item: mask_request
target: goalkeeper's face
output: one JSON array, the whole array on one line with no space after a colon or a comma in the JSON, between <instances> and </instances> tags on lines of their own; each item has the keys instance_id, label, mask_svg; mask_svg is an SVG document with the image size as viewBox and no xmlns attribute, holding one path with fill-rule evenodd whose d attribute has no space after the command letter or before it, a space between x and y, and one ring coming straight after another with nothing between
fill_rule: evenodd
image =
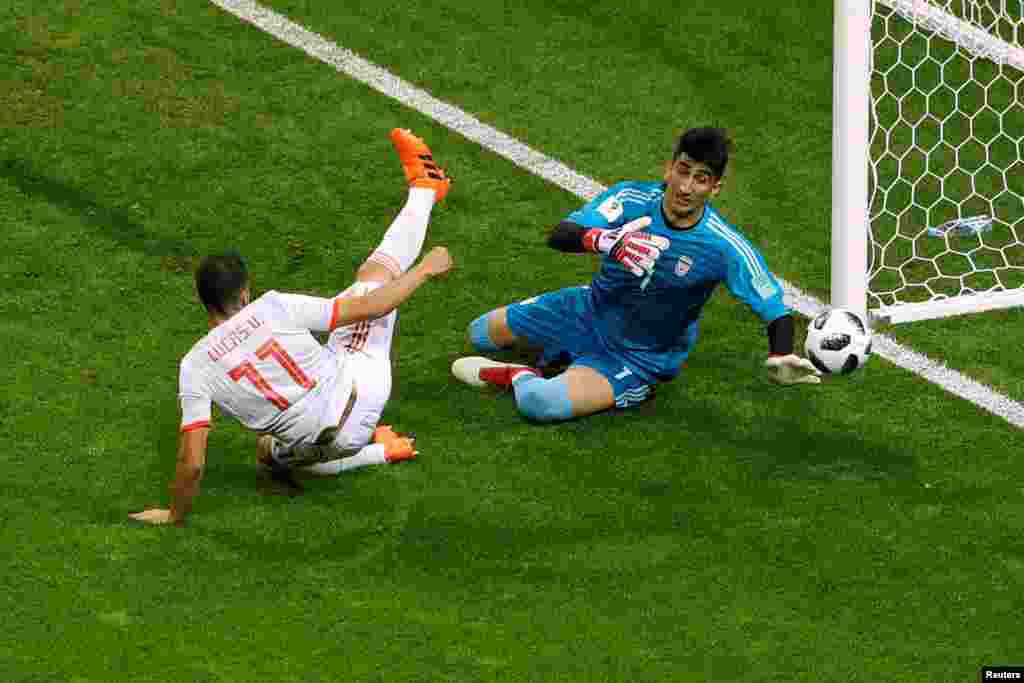
<instances>
[{"instance_id":1,"label":"goalkeeper's face","mask_svg":"<svg viewBox=\"0 0 1024 683\"><path fill-rule=\"evenodd\" d=\"M663 201L663 211L672 224L678 227L688 227L696 223L702 215L705 202L718 194L721 188L721 178L715 175L707 164L697 161L682 153L679 157L666 163L665 174L666 189Z\"/></svg>"}]
</instances>

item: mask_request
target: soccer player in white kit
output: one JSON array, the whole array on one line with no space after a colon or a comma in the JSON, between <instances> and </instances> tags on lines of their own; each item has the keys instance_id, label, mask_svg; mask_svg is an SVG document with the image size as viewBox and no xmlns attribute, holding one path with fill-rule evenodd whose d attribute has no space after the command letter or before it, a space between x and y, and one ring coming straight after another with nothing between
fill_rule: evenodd
<instances>
[{"instance_id":1,"label":"soccer player in white kit","mask_svg":"<svg viewBox=\"0 0 1024 683\"><path fill-rule=\"evenodd\" d=\"M196 272L197 291L207 311L210 332L192 347L180 364L179 393L182 412L180 447L169 509L152 508L129 516L151 524L182 523L191 508L203 473L213 403L260 436L257 441L258 460L273 471L300 469L316 475L332 475L358 467L410 459L416 455L413 439L397 435L388 425L377 426L391 390L390 350L397 314L395 309L429 278L447 273L453 264L445 247L435 247L414 267L423 245L432 207L449 191L450 179L434 161L427 144L406 129L394 129L390 134L410 186L407 202L384 235L381 243L358 270L355 283L332 299L269 291L251 302L247 270L240 256L232 253L205 258ZM326 346L320 345L311 332L330 332Z\"/></svg>"}]
</instances>

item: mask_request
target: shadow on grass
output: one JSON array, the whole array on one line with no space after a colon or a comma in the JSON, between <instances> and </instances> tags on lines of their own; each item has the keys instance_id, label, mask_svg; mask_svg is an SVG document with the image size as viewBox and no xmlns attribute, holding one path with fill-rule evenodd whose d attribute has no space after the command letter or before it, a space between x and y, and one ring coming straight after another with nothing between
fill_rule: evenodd
<instances>
[{"instance_id":1,"label":"shadow on grass","mask_svg":"<svg viewBox=\"0 0 1024 683\"><path fill-rule=\"evenodd\" d=\"M813 403L803 401L796 411L792 403L777 401L753 422L739 411L723 410L721 405L713 401L693 400L680 391L671 399L685 404L684 427L696 442L709 444L733 457L736 462L750 468L756 478L771 479L838 481L898 480L907 481L915 479L915 461L912 448L899 448L882 434L856 428L850 424L833 423L815 411ZM767 391L788 391L770 387Z\"/></svg>"},{"instance_id":2,"label":"shadow on grass","mask_svg":"<svg viewBox=\"0 0 1024 683\"><path fill-rule=\"evenodd\" d=\"M815 403L797 388L776 388L759 379L738 391L747 395L732 401L727 394L694 396L695 390L682 379L658 387L656 398L628 410L615 410L558 424L532 424L539 442L549 440L556 432L560 443L559 458L575 452L566 462L564 470L567 478L593 479L623 468L643 468L644 459L678 453L680 472L691 468L693 458L720 458L722 468L746 467L758 479L834 481L916 480L914 448L891 440L875 417L868 425L837 421L817 412ZM490 418L482 409L476 416L471 406L487 406L492 400L461 404L467 429L478 419ZM506 408L508 424L526 424L509 396ZM493 354L505 361L525 361L528 354ZM582 455L587 464L582 472L572 463ZM493 423L479 425L484 429L495 429ZM503 400L497 395L486 398Z\"/></svg>"},{"instance_id":3,"label":"shadow on grass","mask_svg":"<svg viewBox=\"0 0 1024 683\"><path fill-rule=\"evenodd\" d=\"M196 253L190 244L183 240L157 236L147 232L146 228L135 220L124 210L105 206L87 192L70 184L39 173L25 160L5 159L0 162L0 177L6 178L28 196L43 199L48 203L78 216L82 222L105 237L112 239L122 246L133 251L160 258L172 257L183 258Z\"/></svg>"},{"instance_id":4,"label":"shadow on grass","mask_svg":"<svg viewBox=\"0 0 1024 683\"><path fill-rule=\"evenodd\" d=\"M389 499L382 502L375 493L376 487L359 481L370 474L365 471L349 473L339 477L301 477L305 491L297 494L287 487L272 481L256 464L227 463L212 467L203 480L203 490L189 519L187 533L201 537L249 563L290 565L299 557L301 563L328 562L350 568L368 561L377 554L398 543L405 521L406 508L401 487L389 487ZM224 518L255 507L265 522L257 526L224 527ZM133 525L122 509L116 516L116 521Z\"/></svg>"}]
</instances>

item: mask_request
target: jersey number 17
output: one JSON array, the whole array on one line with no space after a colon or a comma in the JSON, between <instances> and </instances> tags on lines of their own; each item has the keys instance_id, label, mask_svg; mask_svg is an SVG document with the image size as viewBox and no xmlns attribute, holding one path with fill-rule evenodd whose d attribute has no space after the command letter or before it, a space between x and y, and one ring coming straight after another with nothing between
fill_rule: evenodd
<instances>
[{"instance_id":1,"label":"jersey number 17","mask_svg":"<svg viewBox=\"0 0 1024 683\"><path fill-rule=\"evenodd\" d=\"M256 350L256 357L262 360L273 358L289 375L296 383L308 390L316 387L316 382L310 379L276 339L271 338ZM239 382L244 378L249 380L264 397L282 411L290 407L289 401L275 390L266 379L250 361L244 361L230 370L228 374L232 380Z\"/></svg>"}]
</instances>

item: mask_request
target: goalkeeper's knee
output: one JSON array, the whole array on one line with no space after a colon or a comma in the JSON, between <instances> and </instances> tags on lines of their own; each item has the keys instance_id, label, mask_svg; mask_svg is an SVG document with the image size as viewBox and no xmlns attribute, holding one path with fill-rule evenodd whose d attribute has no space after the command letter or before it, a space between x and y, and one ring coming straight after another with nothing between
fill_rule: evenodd
<instances>
[{"instance_id":1,"label":"goalkeeper's knee","mask_svg":"<svg viewBox=\"0 0 1024 683\"><path fill-rule=\"evenodd\" d=\"M488 328L489 324L489 319L493 311L483 314L471 322L467 331L469 340L473 347L479 351L497 351L501 348L491 339Z\"/></svg>"},{"instance_id":2,"label":"goalkeeper's knee","mask_svg":"<svg viewBox=\"0 0 1024 683\"><path fill-rule=\"evenodd\" d=\"M521 414L535 422L553 422L567 420L573 417L572 405L569 398L567 381L561 376L550 379L545 379L532 375L523 374L513 385L516 403Z\"/></svg>"}]
</instances>

